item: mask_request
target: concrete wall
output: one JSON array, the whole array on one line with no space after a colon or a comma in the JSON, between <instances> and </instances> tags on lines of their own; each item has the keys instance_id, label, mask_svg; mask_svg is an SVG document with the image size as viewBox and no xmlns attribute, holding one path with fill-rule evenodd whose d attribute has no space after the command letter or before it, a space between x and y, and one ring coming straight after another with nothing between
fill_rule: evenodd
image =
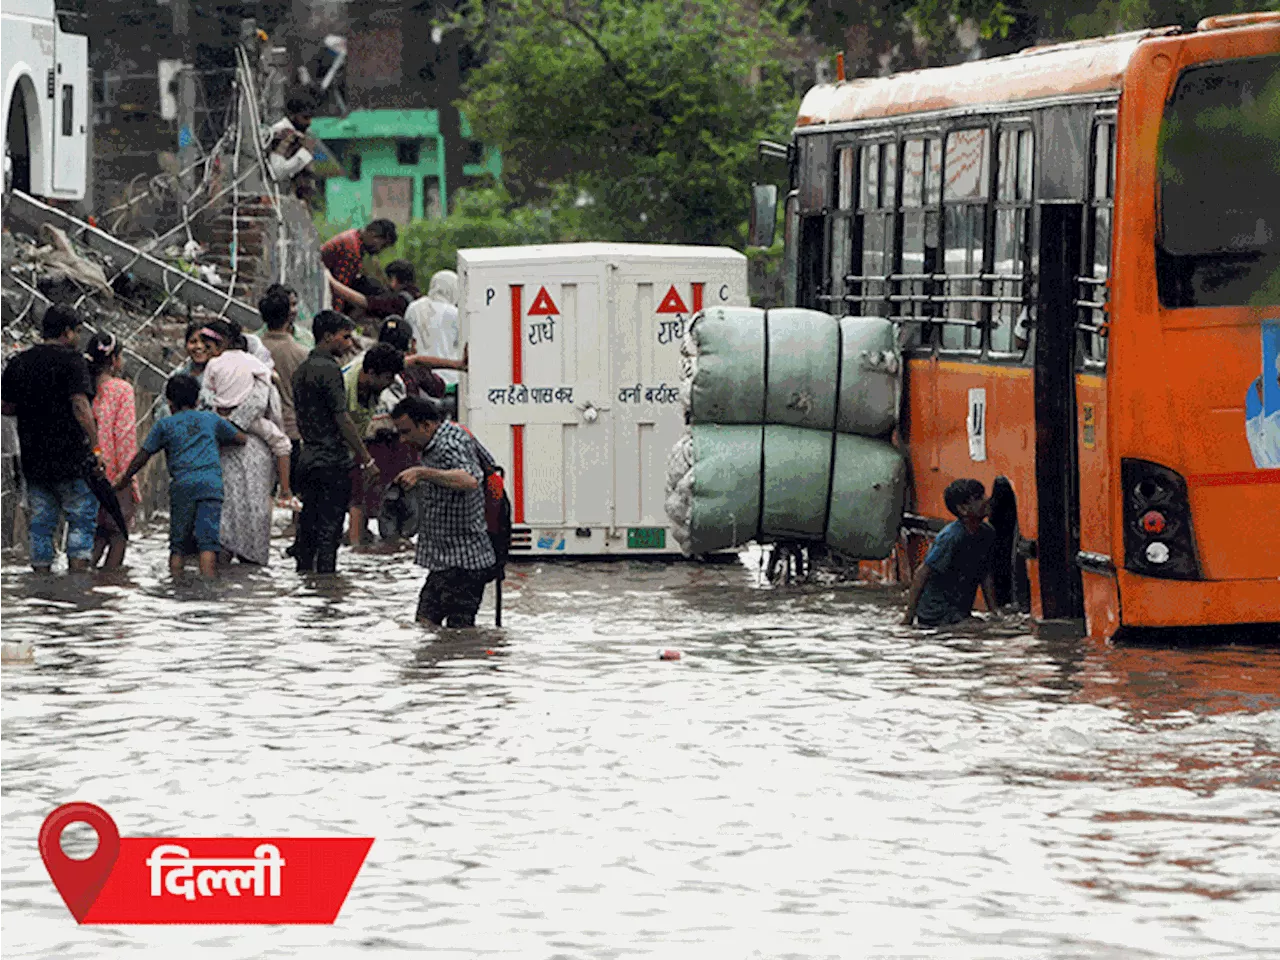
<instances>
[{"instance_id":1,"label":"concrete wall","mask_svg":"<svg viewBox=\"0 0 1280 960\"><path fill-rule=\"evenodd\" d=\"M313 221L311 211L306 203L292 197L282 197L281 206L284 217L285 242L282 262L280 246L272 242L267 253L271 258L271 276L280 277L297 292L299 300L299 324L309 331L312 318L324 307L326 284L320 254L321 241Z\"/></svg>"}]
</instances>

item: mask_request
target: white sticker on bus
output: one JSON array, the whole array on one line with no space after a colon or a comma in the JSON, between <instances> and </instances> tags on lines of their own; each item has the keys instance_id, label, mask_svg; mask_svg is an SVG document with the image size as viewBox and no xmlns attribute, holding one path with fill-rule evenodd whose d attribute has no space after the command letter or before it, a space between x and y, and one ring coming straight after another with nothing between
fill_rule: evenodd
<instances>
[{"instance_id":1,"label":"white sticker on bus","mask_svg":"<svg viewBox=\"0 0 1280 960\"><path fill-rule=\"evenodd\" d=\"M970 458L974 461L986 461L985 421L986 411L986 399L985 388L973 388L968 391L968 409L967 428Z\"/></svg>"}]
</instances>

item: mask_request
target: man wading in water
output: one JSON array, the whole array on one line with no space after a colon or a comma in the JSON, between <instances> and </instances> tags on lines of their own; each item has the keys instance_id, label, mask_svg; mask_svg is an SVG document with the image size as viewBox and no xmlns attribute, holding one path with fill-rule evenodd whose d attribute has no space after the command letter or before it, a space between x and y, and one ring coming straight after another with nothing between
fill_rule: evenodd
<instances>
[{"instance_id":1,"label":"man wading in water","mask_svg":"<svg viewBox=\"0 0 1280 960\"><path fill-rule=\"evenodd\" d=\"M351 455L354 451L366 483L377 480L378 469L368 453L348 411L347 396L340 367L335 357L352 350L352 320L332 311L321 311L312 323L317 346L293 374L293 391L296 417L302 443L297 473L297 488L304 505L297 522L297 539L292 549L298 572L335 573L338 545L351 494Z\"/></svg>"},{"instance_id":2,"label":"man wading in water","mask_svg":"<svg viewBox=\"0 0 1280 960\"><path fill-rule=\"evenodd\" d=\"M455 423L445 421L441 408L431 400L410 397L399 402L390 413L402 440L421 451L421 466L411 467L399 474L394 481L406 490L423 485L415 562L430 571L420 594L416 620L432 626L473 627L486 584L494 575L497 561L485 523L483 477L476 441Z\"/></svg>"},{"instance_id":3,"label":"man wading in water","mask_svg":"<svg viewBox=\"0 0 1280 960\"><path fill-rule=\"evenodd\" d=\"M42 321L43 342L15 356L3 372L2 394L4 415L16 416L22 469L27 483L30 564L37 573L49 573L55 558L55 532L60 514L66 518L68 570L88 570L93 554L99 504L86 479L90 456L101 462L95 418L90 403L94 390L86 360L76 348L76 330L80 320L72 308L55 304L47 309Z\"/></svg>"},{"instance_id":4,"label":"man wading in water","mask_svg":"<svg viewBox=\"0 0 1280 960\"><path fill-rule=\"evenodd\" d=\"M938 626L959 623L969 619L978 586L981 586L987 607L993 618L999 617L992 572L992 551L996 538L995 530L985 521L990 509L983 484L975 479L960 479L951 483L944 492L944 503L958 519L947 525L939 534L912 580L903 622L910 626L917 618L922 626Z\"/></svg>"}]
</instances>

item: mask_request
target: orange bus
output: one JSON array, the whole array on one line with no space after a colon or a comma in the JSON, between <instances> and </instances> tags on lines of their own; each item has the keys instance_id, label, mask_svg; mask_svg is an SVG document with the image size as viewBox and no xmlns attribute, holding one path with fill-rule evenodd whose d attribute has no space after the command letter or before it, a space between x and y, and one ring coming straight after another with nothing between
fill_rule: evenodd
<instances>
[{"instance_id":1,"label":"orange bus","mask_svg":"<svg viewBox=\"0 0 1280 960\"><path fill-rule=\"evenodd\" d=\"M788 148L792 184L785 210L787 303L835 313L889 316L897 322L906 363L899 441L910 457L911 491L895 575L904 576L932 534L949 520L942 491L956 477L973 476L996 490L993 518L1004 546L997 569L998 594L1022 595L1040 629L1109 638L1124 628L1280 623L1280 166L1276 111L1280 101L1280 13L1261 13L1205 19L1195 30L1158 29L1033 49L1006 57L815 87L806 95Z\"/></svg>"}]
</instances>

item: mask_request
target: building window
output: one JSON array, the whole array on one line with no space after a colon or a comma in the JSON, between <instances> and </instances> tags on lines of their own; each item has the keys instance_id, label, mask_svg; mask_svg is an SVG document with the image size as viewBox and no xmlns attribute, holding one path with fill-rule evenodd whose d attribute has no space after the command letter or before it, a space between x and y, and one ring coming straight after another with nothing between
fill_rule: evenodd
<instances>
[{"instance_id":1,"label":"building window","mask_svg":"<svg viewBox=\"0 0 1280 960\"><path fill-rule=\"evenodd\" d=\"M74 129L74 85L63 85L61 103L61 132L63 136L72 136Z\"/></svg>"},{"instance_id":2,"label":"building window","mask_svg":"<svg viewBox=\"0 0 1280 960\"><path fill-rule=\"evenodd\" d=\"M396 145L397 162L402 165L417 166L420 160L422 141L417 139L397 140Z\"/></svg>"},{"instance_id":3,"label":"building window","mask_svg":"<svg viewBox=\"0 0 1280 960\"><path fill-rule=\"evenodd\" d=\"M423 216L428 219L440 219L445 215L441 201L439 182L437 177L425 177L422 182L423 196Z\"/></svg>"},{"instance_id":4,"label":"building window","mask_svg":"<svg viewBox=\"0 0 1280 960\"><path fill-rule=\"evenodd\" d=\"M348 175L350 180L357 181L362 180L362 159L360 153L352 153L347 160Z\"/></svg>"}]
</instances>

